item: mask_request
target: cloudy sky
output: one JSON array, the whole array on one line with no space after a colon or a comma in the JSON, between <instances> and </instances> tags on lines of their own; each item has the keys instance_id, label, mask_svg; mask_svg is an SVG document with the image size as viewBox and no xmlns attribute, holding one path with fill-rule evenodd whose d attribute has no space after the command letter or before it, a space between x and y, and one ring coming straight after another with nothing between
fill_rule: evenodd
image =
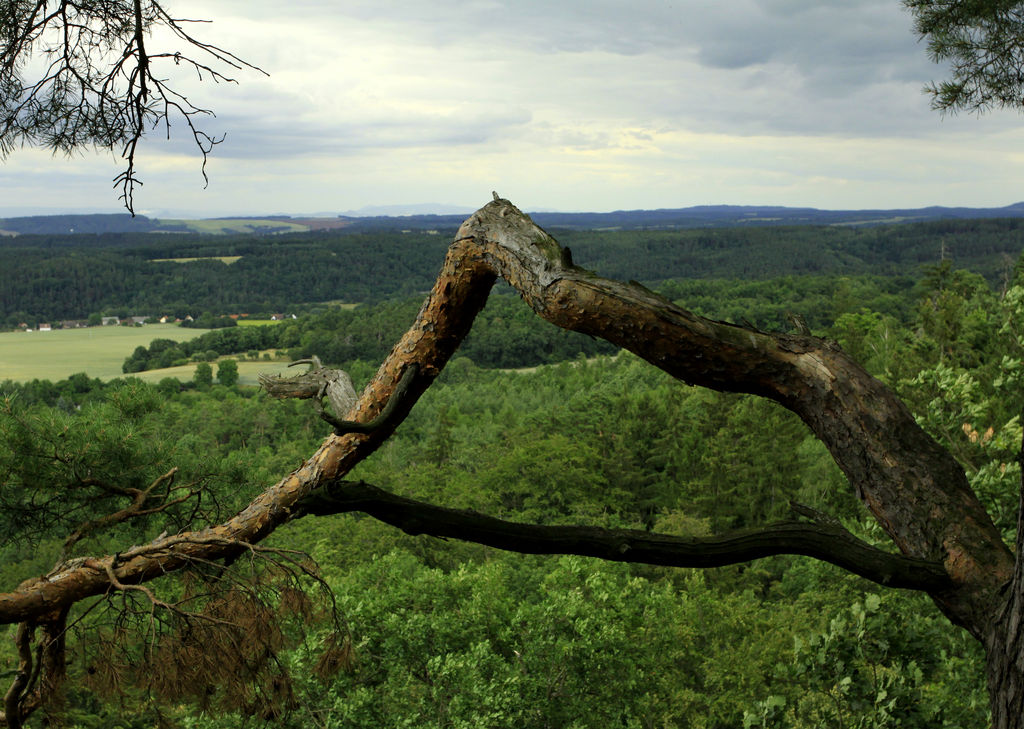
<instances>
[{"instance_id":1,"label":"cloudy sky","mask_svg":"<svg viewBox=\"0 0 1024 729\"><path fill-rule=\"evenodd\" d=\"M136 194L136 211L156 215L308 214L350 211L369 206L432 203L476 209L496 190L527 210L599 211L715 204L771 204L839 209L958 205L996 207L1024 200L1024 119L1017 111L946 118L931 110L922 85L942 77L942 69L929 62L898 0L319 0L166 0L174 15L214 21L194 29L201 38L233 51L271 74L238 73L239 85L198 84L187 74L179 83L197 103L218 113L204 128L227 135L208 163L209 185L204 190L199 161L177 125L168 143L157 135L144 145L139 164L144 186ZM0 215L68 210L118 211L111 180L121 168L109 153L52 158L45 150L19 150L0 165Z\"/></svg>"}]
</instances>

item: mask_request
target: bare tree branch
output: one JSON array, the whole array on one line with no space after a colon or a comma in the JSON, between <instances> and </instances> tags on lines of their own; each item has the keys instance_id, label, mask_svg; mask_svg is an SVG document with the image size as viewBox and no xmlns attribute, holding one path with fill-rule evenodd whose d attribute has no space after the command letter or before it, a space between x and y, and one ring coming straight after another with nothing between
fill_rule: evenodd
<instances>
[{"instance_id":1,"label":"bare tree branch","mask_svg":"<svg viewBox=\"0 0 1024 729\"><path fill-rule=\"evenodd\" d=\"M19 729L36 710L54 701L66 678L65 640L67 609L65 608L45 616L37 621L27 621L19 623L14 640L19 661L14 680L5 694L3 711L0 711L0 722L10 728ZM33 653L32 646L37 629L42 633Z\"/></svg>"},{"instance_id":2,"label":"bare tree branch","mask_svg":"<svg viewBox=\"0 0 1024 729\"><path fill-rule=\"evenodd\" d=\"M526 554L573 554L615 561L693 568L719 567L782 554L802 555L825 561L884 586L931 591L949 588L953 585L941 563L896 555L874 548L837 524L796 522L785 522L706 537L684 537L634 530L578 526L549 526L511 522L469 511L446 508L396 495L364 482L343 481L313 492L297 504L303 512L319 516L357 511L364 512L409 534L454 538Z\"/></svg>"},{"instance_id":3,"label":"bare tree branch","mask_svg":"<svg viewBox=\"0 0 1024 729\"><path fill-rule=\"evenodd\" d=\"M1013 575L1014 559L967 483L962 468L918 427L904 404L834 345L811 337L767 333L697 317L638 285L610 281L575 266L554 240L506 200L496 199L469 218L456 236L432 290L412 326L398 342L345 418L362 424L372 421L389 406L404 373L412 372L390 418L373 432L329 436L305 464L255 498L245 509L224 522L204 529L159 539L116 555L75 560L0 597L0 624L32 620L92 595L105 594L114 584L139 584L194 564L234 559L294 516L303 500L313 490L338 484L353 467L383 444L445 365L470 328L498 275L506 279L540 316L557 325L608 339L682 380L722 390L750 392L776 400L797 413L830 451L865 504L909 561L936 576L928 592L945 614L990 646L996 641L989 627L1006 602L1004 588ZM822 524L797 524L783 540L791 551L799 540L817 541L814 549L839 559L847 538ZM892 555L883 554L875 575L898 572ZM638 539L626 544L634 553L654 548ZM949 581L934 570L940 563ZM599 547L608 554L613 542Z\"/></svg>"},{"instance_id":4,"label":"bare tree branch","mask_svg":"<svg viewBox=\"0 0 1024 729\"><path fill-rule=\"evenodd\" d=\"M5 721L10 729L20 729L23 720L22 701L24 695L28 688L33 671L32 640L34 632L34 627L25 621L18 625L15 640L18 657L18 664L16 676L4 697L4 712L0 716L0 720Z\"/></svg>"},{"instance_id":5,"label":"bare tree branch","mask_svg":"<svg viewBox=\"0 0 1024 729\"><path fill-rule=\"evenodd\" d=\"M771 397L797 411L831 450L863 498L905 554L927 562L942 561L955 586L968 585L972 590L949 589L940 593L940 604L964 624L973 622L972 611L992 608L988 601L1012 570L1011 556L968 486L959 466L922 432L896 397L832 345L814 338L765 333L696 317L637 285L609 281L566 263L558 244L510 203L499 199L482 208L461 227L434 287L412 327L396 345L347 418L365 422L382 413L402 376L414 362L418 369L389 424L373 433L329 437L305 465L256 498L246 509L228 521L187 537L159 540L143 551L119 556L115 573L122 583L141 582L183 567L194 559L216 560L234 553L239 543L254 544L290 517L297 501L314 488L341 480L351 468L381 445L441 370L481 310L497 274L507 279L541 316L561 326L604 337L631 350L678 378L719 389L746 391ZM46 604L65 604L106 590L110 584L104 564L114 558L107 556L49 576L45 582L0 597L0 620L8 622L28 618Z\"/></svg>"},{"instance_id":6,"label":"bare tree branch","mask_svg":"<svg viewBox=\"0 0 1024 729\"><path fill-rule=\"evenodd\" d=\"M132 502L125 507L109 514L84 522L74 529L65 540L59 559L64 560L74 545L84 537L91 533L125 521L165 511L175 505L183 503L194 497L197 493L193 490L194 482L181 489L186 492L175 498L169 498L174 489L172 485L179 468L174 467L154 480L149 486L143 489L112 487L105 488L130 498ZM165 485L165 492L152 501L154 490Z\"/></svg>"},{"instance_id":7,"label":"bare tree branch","mask_svg":"<svg viewBox=\"0 0 1024 729\"><path fill-rule=\"evenodd\" d=\"M48 2L17 0L0 4L0 36L5 41L0 50L0 156L5 156L19 146L42 146L67 154L87 147L108 148L122 157L126 167L113 181L127 210L134 213L134 191L142 183L137 174L137 152L146 133L162 124L169 138L172 120L182 120L202 158L201 171L205 182L207 157L222 139L199 128L197 119L214 113L196 104L168 80L181 67L194 71L200 80L237 83L226 69L265 71L214 45L205 43L186 31L186 24L203 22L172 17L158 0L107 0L101 3L79 3L72 0L58 0L52 12L47 13ZM152 51L146 42L158 28L167 30L185 49ZM44 60L42 72L33 79L25 79L23 74L32 56Z\"/></svg>"}]
</instances>

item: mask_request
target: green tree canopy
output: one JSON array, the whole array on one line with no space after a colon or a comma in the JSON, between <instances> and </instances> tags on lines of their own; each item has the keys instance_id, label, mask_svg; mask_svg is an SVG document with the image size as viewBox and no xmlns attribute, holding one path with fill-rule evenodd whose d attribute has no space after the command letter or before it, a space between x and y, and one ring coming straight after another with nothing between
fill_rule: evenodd
<instances>
[{"instance_id":1,"label":"green tree canopy","mask_svg":"<svg viewBox=\"0 0 1024 729\"><path fill-rule=\"evenodd\" d=\"M213 378L211 365L206 362L201 362L197 364L194 372L193 379L194 383L200 388L209 387L212 383Z\"/></svg>"},{"instance_id":2,"label":"green tree canopy","mask_svg":"<svg viewBox=\"0 0 1024 729\"><path fill-rule=\"evenodd\" d=\"M1024 104L1024 3L1013 0L904 0L904 4L914 15L916 33L927 42L928 53L936 63L949 63L951 78L925 87L933 99L933 108L946 112L967 111L983 111L993 108L1021 108Z\"/></svg>"},{"instance_id":3,"label":"green tree canopy","mask_svg":"<svg viewBox=\"0 0 1024 729\"><path fill-rule=\"evenodd\" d=\"M232 387L238 383L239 375L237 361L233 359L228 359L218 362L217 377L219 383L227 387Z\"/></svg>"}]
</instances>

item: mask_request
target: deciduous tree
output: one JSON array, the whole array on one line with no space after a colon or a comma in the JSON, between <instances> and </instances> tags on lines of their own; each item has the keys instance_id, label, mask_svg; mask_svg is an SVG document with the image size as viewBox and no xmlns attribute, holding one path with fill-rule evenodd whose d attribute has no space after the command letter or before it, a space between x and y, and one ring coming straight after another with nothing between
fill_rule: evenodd
<instances>
[{"instance_id":1,"label":"deciduous tree","mask_svg":"<svg viewBox=\"0 0 1024 729\"><path fill-rule=\"evenodd\" d=\"M227 387L231 387L237 384L239 376L237 361L233 359L228 359L218 362L217 379L219 383Z\"/></svg>"},{"instance_id":2,"label":"deciduous tree","mask_svg":"<svg viewBox=\"0 0 1024 729\"><path fill-rule=\"evenodd\" d=\"M213 377L212 368L210 364L206 362L199 362L196 366L193 376L193 380L196 385L201 388L205 388L212 385Z\"/></svg>"}]
</instances>

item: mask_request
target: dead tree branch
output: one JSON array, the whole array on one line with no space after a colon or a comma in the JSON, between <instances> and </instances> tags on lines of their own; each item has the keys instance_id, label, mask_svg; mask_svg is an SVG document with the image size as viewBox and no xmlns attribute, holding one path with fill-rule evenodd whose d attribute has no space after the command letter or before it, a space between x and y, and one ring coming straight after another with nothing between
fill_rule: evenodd
<instances>
[{"instance_id":1,"label":"dead tree branch","mask_svg":"<svg viewBox=\"0 0 1024 729\"><path fill-rule=\"evenodd\" d=\"M28 718L39 708L51 704L58 695L66 677L65 641L67 610L63 608L39 621L26 621L19 624L15 636L15 644L18 660L15 678L5 694L3 708L0 712L0 723L12 729L20 729ZM33 652L33 643L38 628L42 634Z\"/></svg>"},{"instance_id":2,"label":"dead tree branch","mask_svg":"<svg viewBox=\"0 0 1024 729\"><path fill-rule=\"evenodd\" d=\"M633 352L681 380L720 390L746 392L770 398L796 412L830 451L854 489L903 554L923 567L940 563L949 579L925 588L948 617L984 641L1006 598L1002 590L1013 575L1014 560L955 460L924 433L898 398L834 345L812 337L761 332L695 316L638 285L607 280L573 265L554 239L506 200L496 199L465 221L449 250L434 287L413 324L391 352L346 417L357 422L371 422L396 400L391 417L373 432L329 436L307 462L255 498L247 507L223 523L172 537L163 537L120 554L79 560L0 596L0 623L30 621L89 596L107 593L113 583L138 584L197 563L232 559L292 518L309 492L339 484L353 467L382 445L443 368L469 330L498 275L510 283L539 315L555 325L604 338ZM826 524L802 525L798 528L820 540L827 538ZM392 398L404 375L415 366L404 397ZM835 545L823 551L841 552L842 536L835 534Z\"/></svg>"},{"instance_id":3,"label":"dead tree branch","mask_svg":"<svg viewBox=\"0 0 1024 729\"><path fill-rule=\"evenodd\" d=\"M446 508L392 494L368 483L344 481L311 493L297 504L306 513L318 516L359 511L411 534L460 539L520 553L539 554L574 554L607 560L679 567L702 568L726 566L780 554L803 555L826 561L884 586L922 590L939 590L951 587L951 580L941 564L884 552L862 541L837 524L797 522L785 522L706 537L684 537L634 530L578 526L546 526L511 522L470 511Z\"/></svg>"},{"instance_id":4,"label":"dead tree branch","mask_svg":"<svg viewBox=\"0 0 1024 729\"><path fill-rule=\"evenodd\" d=\"M896 397L835 347L815 338L759 332L694 316L639 286L606 280L567 263L555 241L506 200L494 200L465 222L450 249L434 288L409 331L399 341L347 417L366 422L382 413L403 375L414 363L419 368L389 423L372 433L329 437L307 463L256 498L246 509L227 521L159 549L119 555L115 573L122 583L138 583L186 566L192 559L218 560L236 552L238 543L255 544L290 517L297 501L313 489L339 481L356 464L380 446L438 374L469 330L497 275L506 279L541 316L558 325L602 337L631 350L682 380L723 390L751 392L776 399L799 414L830 449L867 504L906 555L928 562L941 562L955 585L981 583L983 592L952 589L941 592L942 605L968 624L975 609L989 608L977 595L991 597L1012 570L1012 559L955 462L926 436ZM30 617L47 605L65 604L106 591L110 584L104 564L114 559L109 555L54 575L30 588L0 595L0 620L11 623ZM957 595L976 595L960 605Z\"/></svg>"}]
</instances>

